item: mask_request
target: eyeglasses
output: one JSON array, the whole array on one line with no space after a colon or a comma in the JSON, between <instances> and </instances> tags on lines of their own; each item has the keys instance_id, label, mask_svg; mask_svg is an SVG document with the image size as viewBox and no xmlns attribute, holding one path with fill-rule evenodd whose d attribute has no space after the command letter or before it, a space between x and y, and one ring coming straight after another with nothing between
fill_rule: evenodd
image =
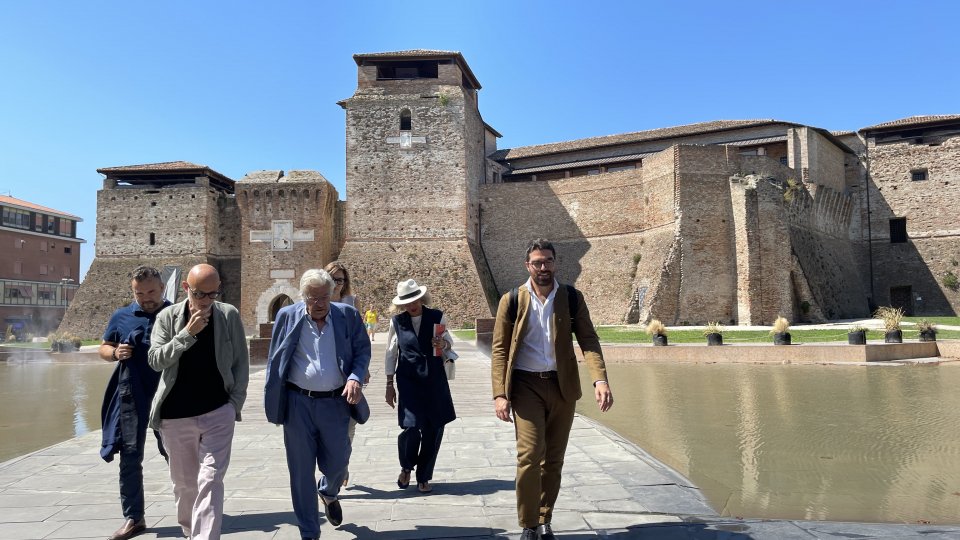
<instances>
[{"instance_id":1,"label":"eyeglasses","mask_svg":"<svg viewBox=\"0 0 960 540\"><path fill-rule=\"evenodd\" d=\"M210 292L204 292L189 288L189 291L191 295L198 299L208 298L212 300L215 300L222 295L222 290L218 290Z\"/></svg>"},{"instance_id":2,"label":"eyeglasses","mask_svg":"<svg viewBox=\"0 0 960 540\"><path fill-rule=\"evenodd\" d=\"M556 261L553 259L548 259L546 260L536 260L528 261L527 265L528 264L533 267L539 269L547 267L552 267Z\"/></svg>"},{"instance_id":3,"label":"eyeglasses","mask_svg":"<svg viewBox=\"0 0 960 540\"><path fill-rule=\"evenodd\" d=\"M305 303L309 305L317 305L323 302L330 300L330 295L318 297L305 296L304 299Z\"/></svg>"}]
</instances>

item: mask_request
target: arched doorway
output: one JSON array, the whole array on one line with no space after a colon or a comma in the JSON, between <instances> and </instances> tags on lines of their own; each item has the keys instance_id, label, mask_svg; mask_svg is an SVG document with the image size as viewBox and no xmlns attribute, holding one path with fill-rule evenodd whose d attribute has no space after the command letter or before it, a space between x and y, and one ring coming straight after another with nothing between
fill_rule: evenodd
<instances>
[{"instance_id":1,"label":"arched doorway","mask_svg":"<svg viewBox=\"0 0 960 540\"><path fill-rule=\"evenodd\" d=\"M277 314L282 307L294 304L290 297L285 294L281 294L274 299L270 304L269 311L269 322L275 322Z\"/></svg>"}]
</instances>

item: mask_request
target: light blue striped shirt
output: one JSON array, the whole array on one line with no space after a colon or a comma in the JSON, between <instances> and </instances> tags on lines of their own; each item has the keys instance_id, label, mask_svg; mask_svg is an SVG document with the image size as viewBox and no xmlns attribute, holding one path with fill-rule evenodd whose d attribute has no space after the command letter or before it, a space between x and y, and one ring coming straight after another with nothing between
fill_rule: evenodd
<instances>
[{"instance_id":1,"label":"light blue striped shirt","mask_svg":"<svg viewBox=\"0 0 960 540\"><path fill-rule=\"evenodd\" d=\"M297 347L292 356L292 364L288 372L288 381L304 389L314 391L328 391L336 389L345 384L345 378L340 369L337 355L333 321L328 312L322 332L318 327L317 323L310 317L308 312L300 333Z\"/></svg>"}]
</instances>

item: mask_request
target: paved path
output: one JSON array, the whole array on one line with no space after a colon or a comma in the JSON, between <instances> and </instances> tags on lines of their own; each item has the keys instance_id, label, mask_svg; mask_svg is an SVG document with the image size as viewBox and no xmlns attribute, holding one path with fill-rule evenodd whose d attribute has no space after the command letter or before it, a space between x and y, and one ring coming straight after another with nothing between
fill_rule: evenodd
<instances>
[{"instance_id":1,"label":"paved path","mask_svg":"<svg viewBox=\"0 0 960 540\"><path fill-rule=\"evenodd\" d=\"M512 426L494 419L489 393L489 360L466 342L459 342L458 378L451 383L459 418L447 427L435 475L433 495L420 495L414 487L401 492L394 484L399 470L396 454L396 415L383 402L382 341L377 341L372 369L373 377L367 392L374 413L367 425L358 427L352 462L350 488L341 493L345 521L338 529L323 523L321 538L433 539L438 538L518 538L514 494L514 437ZM695 486L613 432L578 415L566 459L564 482L553 524L559 538L669 539L960 538L960 526L949 527L784 521L739 520L717 516ZM116 462L107 464L98 457L100 431L0 464L0 540L105 538L120 525ZM299 539L290 501L281 430L265 422L262 409L263 369L253 373L243 421L237 426L232 462L226 477L225 539ZM152 449L145 463L148 532L137 538L179 538L171 491L164 460Z\"/></svg>"}]
</instances>

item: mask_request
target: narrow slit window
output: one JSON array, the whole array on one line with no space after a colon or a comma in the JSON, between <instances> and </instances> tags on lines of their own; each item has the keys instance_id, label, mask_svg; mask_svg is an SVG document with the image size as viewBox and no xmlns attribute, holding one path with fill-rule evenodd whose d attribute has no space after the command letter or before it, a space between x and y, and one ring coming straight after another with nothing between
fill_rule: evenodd
<instances>
[{"instance_id":1,"label":"narrow slit window","mask_svg":"<svg viewBox=\"0 0 960 540\"><path fill-rule=\"evenodd\" d=\"M400 131L412 131L411 124L411 114L409 110L405 109L400 113Z\"/></svg>"},{"instance_id":2,"label":"narrow slit window","mask_svg":"<svg viewBox=\"0 0 960 540\"><path fill-rule=\"evenodd\" d=\"M149 245L155 245L155 233L151 232L150 234L149 232Z\"/></svg>"},{"instance_id":3,"label":"narrow slit window","mask_svg":"<svg viewBox=\"0 0 960 540\"><path fill-rule=\"evenodd\" d=\"M894 218L889 220L890 234L890 243L907 243L907 238L906 218Z\"/></svg>"}]
</instances>

